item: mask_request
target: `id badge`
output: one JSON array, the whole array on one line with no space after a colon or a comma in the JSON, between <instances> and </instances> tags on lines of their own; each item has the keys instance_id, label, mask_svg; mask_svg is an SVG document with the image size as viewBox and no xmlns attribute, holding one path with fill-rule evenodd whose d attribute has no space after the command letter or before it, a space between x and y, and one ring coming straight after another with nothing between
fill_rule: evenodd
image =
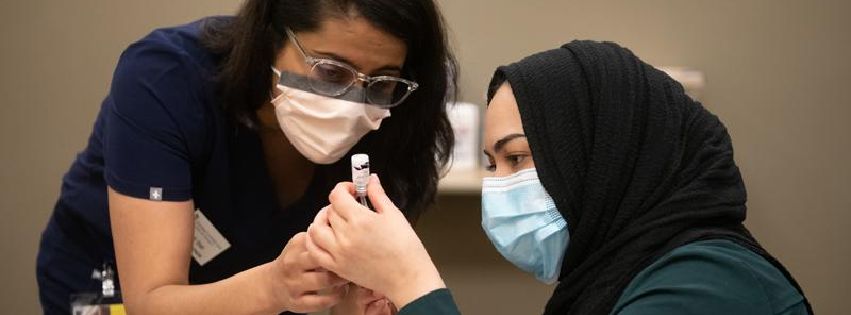
<instances>
[{"instance_id":1,"label":"id badge","mask_svg":"<svg viewBox=\"0 0 851 315\"><path fill-rule=\"evenodd\" d=\"M80 293L71 295L71 315L126 315L119 291L115 289L115 274L111 264L105 263L101 270L95 269L92 274L92 278L101 281L102 287L101 292L95 293Z\"/></svg>"}]
</instances>

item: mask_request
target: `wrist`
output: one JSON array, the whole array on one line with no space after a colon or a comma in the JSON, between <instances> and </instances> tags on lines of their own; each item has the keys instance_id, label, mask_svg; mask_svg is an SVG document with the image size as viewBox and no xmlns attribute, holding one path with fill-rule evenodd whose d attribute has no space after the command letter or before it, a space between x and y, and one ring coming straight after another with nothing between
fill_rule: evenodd
<instances>
[{"instance_id":1,"label":"wrist","mask_svg":"<svg viewBox=\"0 0 851 315\"><path fill-rule=\"evenodd\" d=\"M390 301L394 303L399 310L406 305L424 296L437 289L446 288L446 286L435 266L429 261L429 265L418 268L407 277L401 277L405 281L400 281L399 285L385 294Z\"/></svg>"},{"instance_id":2,"label":"wrist","mask_svg":"<svg viewBox=\"0 0 851 315\"><path fill-rule=\"evenodd\" d=\"M276 291L270 279L274 278L269 274L271 268L268 263L237 273L231 279L238 283L239 290L243 292L249 292L248 298L251 304L255 306L255 310L254 314L276 314L282 312L283 308L275 297L274 293Z\"/></svg>"}]
</instances>

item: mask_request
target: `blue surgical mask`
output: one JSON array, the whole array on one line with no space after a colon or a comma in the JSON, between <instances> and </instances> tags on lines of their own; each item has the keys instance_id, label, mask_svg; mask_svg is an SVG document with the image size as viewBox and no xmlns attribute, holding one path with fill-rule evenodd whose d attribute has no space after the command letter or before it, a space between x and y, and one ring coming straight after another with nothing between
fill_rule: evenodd
<instances>
[{"instance_id":1,"label":"blue surgical mask","mask_svg":"<svg viewBox=\"0 0 851 315\"><path fill-rule=\"evenodd\" d=\"M558 279L564 255L568 246L569 238L567 223L540 182L535 169L526 169L505 177L488 177L483 179L482 190L482 227L497 250L509 261L521 269L532 274L541 282L552 284Z\"/></svg>"}]
</instances>

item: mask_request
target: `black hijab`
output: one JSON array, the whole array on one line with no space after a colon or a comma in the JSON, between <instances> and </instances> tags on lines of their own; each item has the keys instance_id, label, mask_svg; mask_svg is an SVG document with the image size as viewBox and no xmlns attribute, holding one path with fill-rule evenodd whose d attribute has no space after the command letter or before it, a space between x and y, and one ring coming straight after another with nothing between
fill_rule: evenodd
<instances>
[{"instance_id":1,"label":"black hijab","mask_svg":"<svg viewBox=\"0 0 851 315\"><path fill-rule=\"evenodd\" d=\"M711 239L728 239L762 256L779 269L802 294L800 287L783 266L762 248L743 225L746 215L746 192L739 170L734 161L731 140L723 124L700 104L686 96L681 85L662 72L642 62L628 50L612 42L574 41L559 48L530 56L516 63L497 69L488 94L489 99L506 79L511 85L518 104L523 126L541 182L568 223L570 240L557 286L545 309L545 314L608 314L626 287L635 275L661 256L675 248L698 240Z\"/></svg>"}]
</instances>

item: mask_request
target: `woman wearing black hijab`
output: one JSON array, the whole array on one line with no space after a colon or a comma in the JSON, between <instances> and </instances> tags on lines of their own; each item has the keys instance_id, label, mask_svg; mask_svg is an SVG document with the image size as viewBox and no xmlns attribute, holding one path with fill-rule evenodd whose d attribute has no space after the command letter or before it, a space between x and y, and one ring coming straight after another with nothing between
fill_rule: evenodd
<instances>
[{"instance_id":1,"label":"woman wearing black hijab","mask_svg":"<svg viewBox=\"0 0 851 315\"><path fill-rule=\"evenodd\" d=\"M612 43L575 41L556 49L539 53L498 69L490 85L484 144L495 177L483 181L483 228L500 253L514 264L545 282L559 282L544 311L550 314L812 314L811 307L789 272L759 245L742 224L746 216L746 191L734 159L730 137L719 119L685 95L681 86L662 72L642 62L628 50ZM309 229L308 248L320 265L358 284L386 294L400 309L400 314L457 314L457 308L416 235L390 200L383 193L375 175L369 193L377 212L370 212L353 200L351 183L342 183L330 194L331 205L321 211Z\"/></svg>"}]
</instances>

